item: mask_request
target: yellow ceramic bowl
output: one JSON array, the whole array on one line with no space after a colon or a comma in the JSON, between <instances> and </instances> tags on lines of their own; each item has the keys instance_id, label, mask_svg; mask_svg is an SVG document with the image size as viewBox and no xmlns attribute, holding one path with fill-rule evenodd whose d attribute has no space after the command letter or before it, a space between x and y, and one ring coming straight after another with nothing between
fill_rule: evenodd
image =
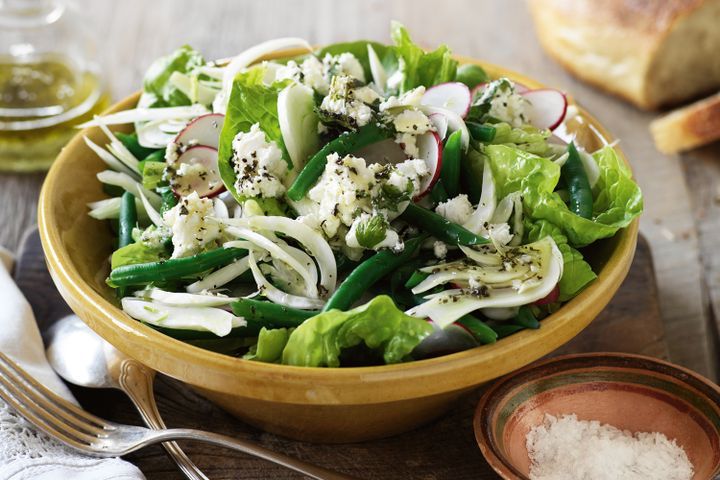
<instances>
[{"instance_id":1,"label":"yellow ceramic bowl","mask_svg":"<svg viewBox=\"0 0 720 480\"><path fill-rule=\"evenodd\" d=\"M164 335L134 320L122 312L112 291L104 282L109 269L108 260L115 241L106 223L89 218L87 203L106 197L95 175L106 168L101 160L83 143L82 134L100 144L106 141L99 129L91 127L74 138L62 152L47 176L39 202L39 228L49 268L56 285L70 306L89 326L117 348L158 371L191 385L209 399L243 420L266 430L299 439L332 443L373 439L402 432L442 415L458 397L481 384L524 366L563 345L589 324L609 301L627 274L634 252L638 229L637 220L612 238L594 244L588 258L599 278L582 293L543 321L541 329L523 331L490 345L442 357L397 365L335 369L293 367L248 361L200 349ZM574 122L580 143L593 149L598 147L598 134L610 140L603 127L581 110L584 120ZM470 59L458 58L462 62L480 64L493 76L505 75L533 88L540 86L537 82L509 71ZM116 104L111 111L133 108L138 98L136 94Z\"/></svg>"}]
</instances>

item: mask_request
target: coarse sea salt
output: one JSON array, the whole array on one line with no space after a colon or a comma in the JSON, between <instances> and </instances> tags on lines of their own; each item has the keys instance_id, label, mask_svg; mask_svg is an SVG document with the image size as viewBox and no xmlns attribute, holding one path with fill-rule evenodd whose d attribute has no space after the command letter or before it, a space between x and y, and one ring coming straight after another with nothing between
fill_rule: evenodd
<instances>
[{"instance_id":1,"label":"coarse sea salt","mask_svg":"<svg viewBox=\"0 0 720 480\"><path fill-rule=\"evenodd\" d=\"M690 480L693 475L693 467L682 447L659 432L652 433L640 432L634 434L597 421L578 421L576 414L564 415L559 418L546 414L543 423L531 429L525 440L531 463L530 480Z\"/></svg>"}]
</instances>

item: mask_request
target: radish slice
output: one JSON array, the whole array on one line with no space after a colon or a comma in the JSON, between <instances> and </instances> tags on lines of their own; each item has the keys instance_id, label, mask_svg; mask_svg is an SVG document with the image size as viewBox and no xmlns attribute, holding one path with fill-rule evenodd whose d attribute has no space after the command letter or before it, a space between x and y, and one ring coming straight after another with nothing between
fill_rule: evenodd
<instances>
[{"instance_id":1,"label":"radish slice","mask_svg":"<svg viewBox=\"0 0 720 480\"><path fill-rule=\"evenodd\" d=\"M418 136L416 142L419 152L419 157L426 162L430 175L421 180L420 185L420 192L415 198L416 201L426 195L432 188L439 178L442 164L442 141L439 135L434 132L427 132Z\"/></svg>"},{"instance_id":2,"label":"radish slice","mask_svg":"<svg viewBox=\"0 0 720 480\"><path fill-rule=\"evenodd\" d=\"M471 94L473 99L475 99L481 95L483 90L487 85L487 83L482 83L475 86L472 90ZM512 81L513 84L517 93L522 94L530 91L531 89L525 85L517 82Z\"/></svg>"},{"instance_id":3,"label":"radish slice","mask_svg":"<svg viewBox=\"0 0 720 480\"><path fill-rule=\"evenodd\" d=\"M219 137L224 119L224 115L215 113L201 115L189 122L186 127L181 130L174 140L174 141L180 148L193 146L197 145L204 146L217 150L219 143Z\"/></svg>"},{"instance_id":4,"label":"radish slice","mask_svg":"<svg viewBox=\"0 0 720 480\"><path fill-rule=\"evenodd\" d=\"M431 106L443 108L451 111L463 118L467 116L472 100L472 96L468 87L464 84L460 82L449 82L440 84L427 89L421 100L421 104Z\"/></svg>"},{"instance_id":5,"label":"radish slice","mask_svg":"<svg viewBox=\"0 0 720 480\"><path fill-rule=\"evenodd\" d=\"M444 108L426 105L422 105L421 110L422 112L429 116L433 114L440 114L446 117L448 124L448 131L452 132L460 130L461 134L461 142L463 151L467 151L469 145L470 135L464 120L459 115L452 111Z\"/></svg>"},{"instance_id":6,"label":"radish slice","mask_svg":"<svg viewBox=\"0 0 720 480\"><path fill-rule=\"evenodd\" d=\"M554 303L558 301L560 292L559 287L557 283L550 293L545 297L538 300L534 302L534 305L540 306L549 304Z\"/></svg>"},{"instance_id":7,"label":"radish slice","mask_svg":"<svg viewBox=\"0 0 720 480\"><path fill-rule=\"evenodd\" d=\"M428 116L431 123L442 140L446 138L448 130L448 121L446 116L439 113L434 113Z\"/></svg>"},{"instance_id":8,"label":"radish slice","mask_svg":"<svg viewBox=\"0 0 720 480\"><path fill-rule=\"evenodd\" d=\"M552 130L562 123L567 111L567 99L563 93L554 89L539 89L522 93L522 96L527 100L529 104L526 109L530 124L540 129L548 129Z\"/></svg>"},{"instance_id":9,"label":"radish slice","mask_svg":"<svg viewBox=\"0 0 720 480\"><path fill-rule=\"evenodd\" d=\"M179 156L175 164L175 171L170 180L171 187L178 196L186 196L194 191L201 197L212 197L224 191L225 187L220 177L218 166L218 151L214 148L206 146L195 146L188 149Z\"/></svg>"}]
</instances>

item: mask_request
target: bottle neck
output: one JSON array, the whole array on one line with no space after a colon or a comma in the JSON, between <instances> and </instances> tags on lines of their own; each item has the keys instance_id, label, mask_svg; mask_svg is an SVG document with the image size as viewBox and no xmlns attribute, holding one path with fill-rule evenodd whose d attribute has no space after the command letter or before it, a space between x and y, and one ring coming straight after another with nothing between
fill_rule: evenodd
<instances>
[{"instance_id":1,"label":"bottle neck","mask_svg":"<svg viewBox=\"0 0 720 480\"><path fill-rule=\"evenodd\" d=\"M65 7L64 1L60 0L0 0L0 27L17 29L35 27L52 24L58 20L63 14Z\"/></svg>"}]
</instances>

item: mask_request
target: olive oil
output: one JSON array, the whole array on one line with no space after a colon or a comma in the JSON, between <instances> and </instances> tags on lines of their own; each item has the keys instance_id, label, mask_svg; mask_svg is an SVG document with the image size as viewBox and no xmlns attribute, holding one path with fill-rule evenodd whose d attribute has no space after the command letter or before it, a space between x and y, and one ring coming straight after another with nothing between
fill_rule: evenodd
<instances>
[{"instance_id":1,"label":"olive oil","mask_svg":"<svg viewBox=\"0 0 720 480\"><path fill-rule=\"evenodd\" d=\"M0 56L0 170L30 171L47 169L60 150L77 131L77 124L90 119L108 106L109 100L96 73L76 67L71 60L60 54L47 54L36 58L20 58L7 55Z\"/></svg>"}]
</instances>

